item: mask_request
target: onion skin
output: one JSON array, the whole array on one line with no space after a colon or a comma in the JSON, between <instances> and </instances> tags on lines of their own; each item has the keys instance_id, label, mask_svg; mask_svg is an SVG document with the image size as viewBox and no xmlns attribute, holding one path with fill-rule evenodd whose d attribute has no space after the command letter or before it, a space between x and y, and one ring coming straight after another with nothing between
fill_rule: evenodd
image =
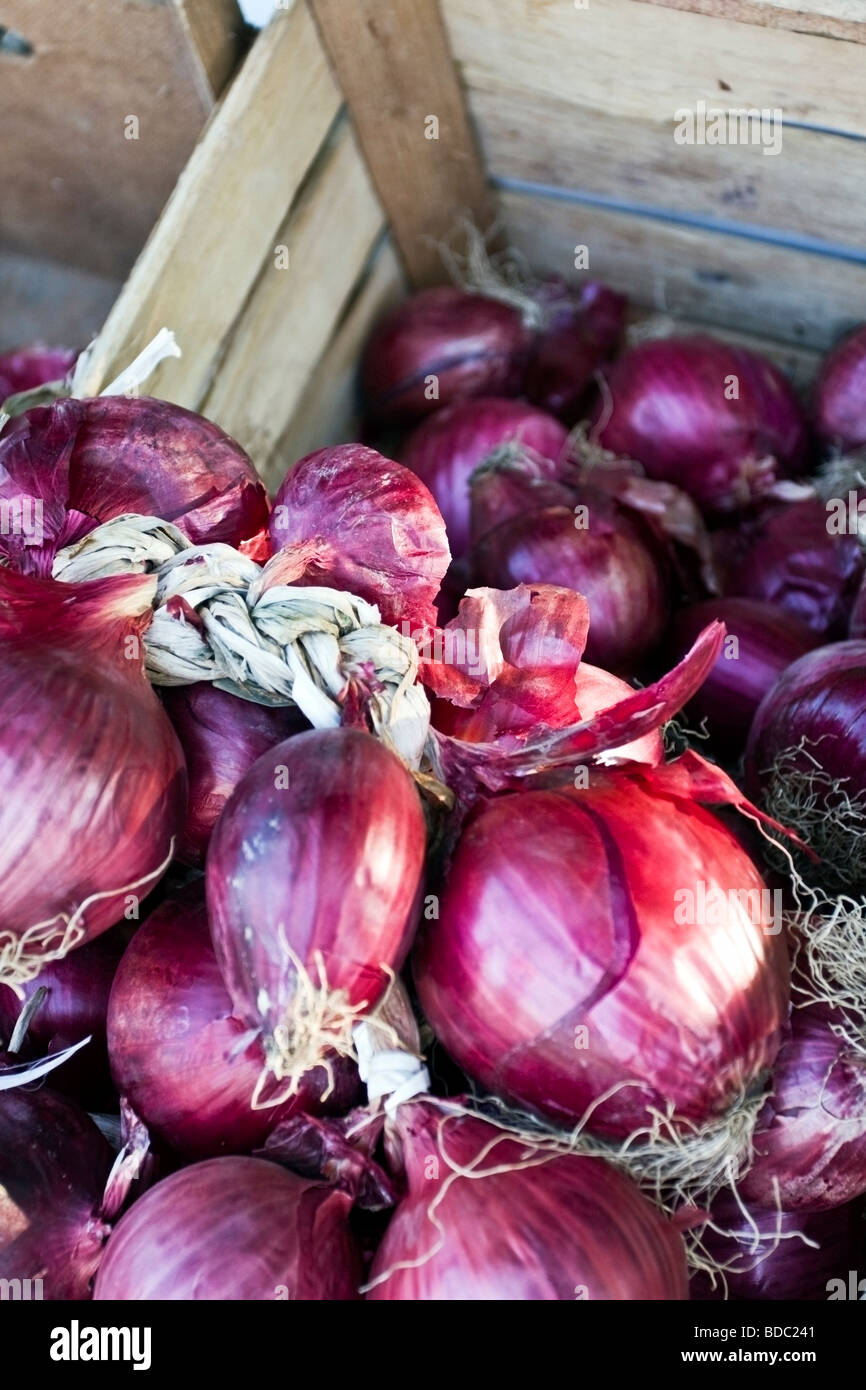
<instances>
[{"instance_id":1,"label":"onion skin","mask_svg":"<svg viewBox=\"0 0 866 1390\"><path fill-rule=\"evenodd\" d=\"M444 524L431 492L409 469L358 443L319 450L296 463L277 493L269 526L274 558L269 566L270 584L323 585L351 592L377 605L384 623L398 625L404 620L428 625L435 621L434 601L451 558Z\"/></svg>"},{"instance_id":2,"label":"onion skin","mask_svg":"<svg viewBox=\"0 0 866 1390\"><path fill-rule=\"evenodd\" d=\"M206 682L188 686L162 689L161 695L163 704L184 752L188 772L189 792L186 821L178 842L177 855L184 863L203 867L207 847L215 824L235 787L256 760L269 748L288 737L309 727L301 712L292 707L270 707L243 700Z\"/></svg>"},{"instance_id":3,"label":"onion skin","mask_svg":"<svg viewBox=\"0 0 866 1390\"><path fill-rule=\"evenodd\" d=\"M866 444L866 325L861 325L834 347L825 357L815 386L813 412L816 430L824 443L841 450L850 450Z\"/></svg>"},{"instance_id":4,"label":"onion skin","mask_svg":"<svg viewBox=\"0 0 866 1390\"><path fill-rule=\"evenodd\" d=\"M593 772L588 789L577 792L527 792L492 800L469 821L453 858L437 922L425 923L413 957L419 1000L437 1036L466 1073L501 1096L571 1128L610 1086L634 1081L591 1112L591 1129L623 1138L647 1122L647 1104L700 1123L719 1116L775 1058L787 1009L788 967L784 941L727 904L728 889L760 891L764 886L758 871L728 830L708 812L677 794L652 792L653 769L644 774ZM697 910L701 883L726 895L718 916Z\"/></svg>"},{"instance_id":5,"label":"onion skin","mask_svg":"<svg viewBox=\"0 0 866 1390\"><path fill-rule=\"evenodd\" d=\"M240 783L215 828L206 862L207 897L214 949L236 1016L249 1026L262 1029L265 1041L293 1014L299 977L286 947L293 951L315 984L323 986L316 963L317 952L323 956L329 990L344 990L351 1006L373 1005L383 993L391 970L398 970L407 953L414 928L413 911L423 866L426 840L423 812L411 778L393 753L366 732L345 728L299 734L262 756Z\"/></svg>"},{"instance_id":6,"label":"onion skin","mask_svg":"<svg viewBox=\"0 0 866 1390\"><path fill-rule=\"evenodd\" d=\"M36 343L0 354L0 407L7 397L45 384L63 379L72 368L78 355L77 350L58 347L49 347Z\"/></svg>"},{"instance_id":7,"label":"onion skin","mask_svg":"<svg viewBox=\"0 0 866 1390\"><path fill-rule=\"evenodd\" d=\"M368 1292L367 1299L378 1301L684 1300L688 1295L682 1239L627 1178L599 1160L568 1155L518 1170L530 1146L510 1139L484 1120L461 1116L440 1129L445 1106L424 1100L399 1106L389 1142L400 1151L408 1189L388 1227L371 1269L371 1284L400 1261L418 1261L437 1246L440 1229L445 1229L441 1247L417 1268L398 1269ZM436 1224L427 1213L452 1173L443 1153L459 1164L487 1169L514 1163L514 1170L452 1182L436 1210ZM481 1154L499 1134L501 1140L486 1159Z\"/></svg>"},{"instance_id":8,"label":"onion skin","mask_svg":"<svg viewBox=\"0 0 866 1390\"><path fill-rule=\"evenodd\" d=\"M788 381L773 364L744 348L734 347L705 336L651 340L640 344L603 371L606 387L594 417L596 440L605 448L640 462L650 477L672 482L691 494L706 513L721 514L741 509L770 488L778 478L797 471L805 462L807 433L799 403ZM724 398L729 377L738 379L738 399Z\"/></svg>"},{"instance_id":9,"label":"onion skin","mask_svg":"<svg viewBox=\"0 0 866 1390\"><path fill-rule=\"evenodd\" d=\"M724 648L709 676L690 702L689 709L691 719L705 720L716 748L738 752L745 742L755 713L765 694L788 665L815 645L816 639L801 623L772 604L752 599L726 598L710 600L690 606L676 615L671 626L670 641L672 656L679 657L690 647L699 633L714 619L724 622L727 632Z\"/></svg>"},{"instance_id":10,"label":"onion skin","mask_svg":"<svg viewBox=\"0 0 866 1390\"><path fill-rule=\"evenodd\" d=\"M87 534L97 525L125 513L155 515L174 523L192 543L223 542L236 546L257 536L268 521L268 504L265 490L244 450L217 426L183 407L155 399L114 396L81 400L67 399L28 411L8 424L0 444L0 498L39 498L43 507L43 539L39 545L22 544L17 536L0 537L0 545L10 564L25 572L49 576L57 550Z\"/></svg>"},{"instance_id":11,"label":"onion skin","mask_svg":"<svg viewBox=\"0 0 866 1390\"><path fill-rule=\"evenodd\" d=\"M861 640L866 639L866 577L865 575L852 608L849 620L848 637L853 640Z\"/></svg>"},{"instance_id":12,"label":"onion skin","mask_svg":"<svg viewBox=\"0 0 866 1390\"><path fill-rule=\"evenodd\" d=\"M727 1296L731 1301L826 1301L830 1295L830 1280L843 1279L847 1293L850 1270L859 1268L864 1237L862 1204L856 1203L821 1212L764 1210L747 1202L751 1225L734 1199L723 1195L711 1207L712 1218L722 1231L704 1230L701 1239L706 1250L721 1265L735 1260L735 1268L726 1270ZM713 1289L707 1276L698 1273L692 1278L691 1300L720 1300L726 1293L720 1280ZM798 1232L819 1245L817 1249L787 1233ZM755 1241L754 1225L767 1240Z\"/></svg>"},{"instance_id":13,"label":"onion skin","mask_svg":"<svg viewBox=\"0 0 866 1390\"><path fill-rule=\"evenodd\" d=\"M251 1157L231 1156L207 1160L176 1172L145 1193L118 1223L105 1252L94 1291L95 1301L193 1301L348 1300L356 1298L360 1275L359 1260L347 1223L351 1200L346 1194L303 1179L267 1161Z\"/></svg>"},{"instance_id":14,"label":"onion skin","mask_svg":"<svg viewBox=\"0 0 866 1390\"><path fill-rule=\"evenodd\" d=\"M495 299L445 286L424 290L406 299L377 324L368 340L362 361L360 382L371 416L380 421L414 421L458 400L481 395L513 395L519 389L532 338L518 310ZM438 393L431 399L429 377L436 377Z\"/></svg>"},{"instance_id":15,"label":"onion skin","mask_svg":"<svg viewBox=\"0 0 866 1390\"><path fill-rule=\"evenodd\" d=\"M605 492L583 487L574 495L588 510L588 526L578 528L575 513L568 507L551 507L510 519L486 534L472 553L476 582L505 590L521 584L549 583L581 593L589 602L590 628L586 652L591 663L619 673L632 673L642 657L658 643L667 624L669 601L666 565L654 538L638 517L626 510Z\"/></svg>"},{"instance_id":16,"label":"onion skin","mask_svg":"<svg viewBox=\"0 0 866 1390\"><path fill-rule=\"evenodd\" d=\"M845 1021L825 1005L814 1005L794 1009L773 1072L772 1092L759 1117L754 1138L755 1159L738 1186L745 1199L769 1208L776 1206L776 1183L779 1203L785 1211L821 1211L847 1203L866 1193L866 1060L832 1031L832 1023Z\"/></svg>"},{"instance_id":17,"label":"onion skin","mask_svg":"<svg viewBox=\"0 0 866 1390\"><path fill-rule=\"evenodd\" d=\"M122 959L112 990L108 1019L110 1053L115 1084L154 1136L188 1160L251 1150L264 1143L274 1126L300 1111L322 1112L349 1108L357 1093L357 1076L351 1063L334 1062L335 1085L328 1105L319 1103L329 1078L323 1069L303 1077L297 1096L275 1108L253 1109L250 1100L264 1064L264 1054L258 1038L238 1052L246 1027L232 1016L228 994L220 976L209 934L202 884L195 883L160 906L139 929Z\"/></svg>"},{"instance_id":18,"label":"onion skin","mask_svg":"<svg viewBox=\"0 0 866 1390\"><path fill-rule=\"evenodd\" d=\"M458 560L466 554L470 543L470 478L474 470L494 451L504 445L516 442L541 458L556 462L564 452L567 444L567 432L560 422L548 414L521 401L490 397L458 402L440 411L422 424L410 435L403 451L403 462L424 481L434 496L444 519L452 554Z\"/></svg>"},{"instance_id":19,"label":"onion skin","mask_svg":"<svg viewBox=\"0 0 866 1390\"><path fill-rule=\"evenodd\" d=\"M48 993L30 1019L21 1060L49 1054L90 1036L92 1040L82 1052L71 1058L51 1074L50 1087L75 1099L91 1111L115 1108L115 1099L109 1072L106 1031L108 1003L112 982L127 941L123 926L104 934L73 951L61 960L50 962L41 969L38 978L22 985L23 999L19 999L11 988L0 985L0 1036L8 1041L25 1002L42 986Z\"/></svg>"},{"instance_id":20,"label":"onion skin","mask_svg":"<svg viewBox=\"0 0 866 1390\"><path fill-rule=\"evenodd\" d=\"M19 1088L0 1092L0 1279L43 1279L42 1297L47 1300L88 1300L91 1285L109 1228L100 1214L104 1189L113 1160L113 1151L86 1113L73 1102L43 1086L36 1091Z\"/></svg>"},{"instance_id":21,"label":"onion skin","mask_svg":"<svg viewBox=\"0 0 866 1390\"><path fill-rule=\"evenodd\" d=\"M730 550L734 557L724 585L729 594L773 603L809 628L819 638L826 641L845 636L849 611L863 572L863 556L856 536L831 534L828 530L828 515L825 505L815 497L781 507L771 506L743 527ZM722 532L721 543L727 550L730 539Z\"/></svg>"},{"instance_id":22,"label":"onion skin","mask_svg":"<svg viewBox=\"0 0 866 1390\"><path fill-rule=\"evenodd\" d=\"M17 939L37 924L55 921L53 948L62 932L61 913L70 916L95 894L101 895L82 914L83 939L91 939L120 919L129 907L128 893L143 897L167 868L172 844L182 824L186 798L186 774L182 751L168 720L144 674L141 634L149 621L154 580L141 576L126 576L71 586L27 577L0 568L0 638L5 653L0 674L0 705L4 734L0 758L0 774L7 793L0 802L0 878L4 885L3 930ZM27 954L41 953L34 942Z\"/></svg>"},{"instance_id":23,"label":"onion skin","mask_svg":"<svg viewBox=\"0 0 866 1390\"><path fill-rule=\"evenodd\" d=\"M577 292L563 282L554 281L540 287L535 297L545 309L546 324L539 334L524 385L527 398L571 426L579 420L597 368L612 355L622 338L627 300L600 282L588 281Z\"/></svg>"}]
</instances>

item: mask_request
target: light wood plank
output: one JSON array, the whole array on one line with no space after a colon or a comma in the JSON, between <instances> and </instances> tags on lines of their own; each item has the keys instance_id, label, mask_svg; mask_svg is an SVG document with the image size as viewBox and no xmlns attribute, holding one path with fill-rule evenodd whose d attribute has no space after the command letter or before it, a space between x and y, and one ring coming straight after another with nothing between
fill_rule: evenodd
<instances>
[{"instance_id":1,"label":"light wood plank","mask_svg":"<svg viewBox=\"0 0 866 1390\"><path fill-rule=\"evenodd\" d=\"M348 120L344 121L322 155L302 194L277 236L277 246L288 250L288 268L278 268L282 258L269 257L235 330L213 386L202 407L206 415L221 425L249 451L267 485L276 481L271 452L299 404L313 372L376 241L384 229L384 217Z\"/></svg>"},{"instance_id":2,"label":"light wood plank","mask_svg":"<svg viewBox=\"0 0 866 1390\"><path fill-rule=\"evenodd\" d=\"M589 249L589 274L608 280L639 303L656 311L757 334L772 339L818 349L826 348L847 329L866 318L866 266L723 234L674 225L652 217L636 216L516 193L504 193L502 202L509 242L521 250L538 272L573 276L573 247L585 244Z\"/></svg>"},{"instance_id":3,"label":"light wood plank","mask_svg":"<svg viewBox=\"0 0 866 1390\"><path fill-rule=\"evenodd\" d=\"M354 120L365 155L409 277L417 286L441 280L441 261L435 243L452 233L455 216L462 210L471 214L479 225L488 227L494 219L493 207L436 0L320 0L310 1ZM432 120L438 122L438 138L430 138Z\"/></svg>"},{"instance_id":4,"label":"light wood plank","mask_svg":"<svg viewBox=\"0 0 866 1390\"><path fill-rule=\"evenodd\" d=\"M267 257L271 257L279 228L340 107L340 99L311 18L301 0L287 12L277 12L269 27L261 34L188 163L167 206L108 319L96 347L87 387L95 393L164 325L174 329L185 355L158 368L149 385L153 393L195 409L201 404L211 384L232 329Z\"/></svg>"},{"instance_id":5,"label":"light wood plank","mask_svg":"<svg viewBox=\"0 0 866 1390\"><path fill-rule=\"evenodd\" d=\"M704 14L676 11L639 0L591 0L587 8L578 9L563 0L441 0L452 47L470 90L511 87L517 111L526 93L547 94L573 104L577 124L583 110L599 110L660 124L671 123L678 108L692 108L699 98L723 107L782 108L784 119L866 136L863 54L859 46L812 34L768 28Z\"/></svg>"},{"instance_id":6,"label":"light wood plank","mask_svg":"<svg viewBox=\"0 0 866 1390\"><path fill-rule=\"evenodd\" d=\"M643 0L647 3L764 26L786 28L861 43L866 42L866 16L862 0Z\"/></svg>"},{"instance_id":7,"label":"light wood plank","mask_svg":"<svg viewBox=\"0 0 866 1390\"><path fill-rule=\"evenodd\" d=\"M328 346L313 370L310 381L273 455L271 470L274 485L278 485L285 473L296 461L318 448L358 439L361 426L361 413L357 385L358 365L365 342L374 323L402 297L406 290L405 275L389 238L376 252Z\"/></svg>"}]
</instances>

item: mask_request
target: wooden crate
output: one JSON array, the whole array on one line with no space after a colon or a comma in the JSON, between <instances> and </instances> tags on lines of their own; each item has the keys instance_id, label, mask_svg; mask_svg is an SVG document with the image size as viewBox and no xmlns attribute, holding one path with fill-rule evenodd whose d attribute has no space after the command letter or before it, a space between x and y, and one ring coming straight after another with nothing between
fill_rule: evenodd
<instances>
[{"instance_id":1,"label":"wooden crate","mask_svg":"<svg viewBox=\"0 0 866 1390\"><path fill-rule=\"evenodd\" d=\"M608 279L640 305L765 347L800 380L809 379L817 354L866 312L866 101L866 6L859 0L281 0L199 142L99 336L90 385L96 391L163 323L175 329L185 355L160 367L152 391L203 411L240 439L272 486L292 461L314 446L350 437L357 427L352 381L359 348L375 317L405 289L443 278L436 245L466 211L483 227L498 215L504 235L540 271L573 276L575 247L588 247L590 274ZM702 102L712 109L782 109L783 149L772 158L753 145L680 145L672 138L678 111Z\"/></svg>"}]
</instances>

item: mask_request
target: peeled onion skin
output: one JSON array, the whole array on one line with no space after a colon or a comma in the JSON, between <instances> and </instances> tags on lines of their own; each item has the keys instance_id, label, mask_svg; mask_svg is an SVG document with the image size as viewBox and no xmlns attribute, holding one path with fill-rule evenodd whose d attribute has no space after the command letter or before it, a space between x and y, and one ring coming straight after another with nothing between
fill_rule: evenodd
<instances>
[{"instance_id":1,"label":"peeled onion skin","mask_svg":"<svg viewBox=\"0 0 866 1390\"><path fill-rule=\"evenodd\" d=\"M361 365L362 388L371 416L379 421L410 421L425 416L455 401L481 395L512 395L518 390L532 338L518 310L496 300L448 286L423 290L407 298L377 324L367 342Z\"/></svg>"},{"instance_id":2,"label":"peeled onion skin","mask_svg":"<svg viewBox=\"0 0 866 1390\"><path fill-rule=\"evenodd\" d=\"M796 472L805 463L807 432L799 403L787 380L773 364L747 349L732 346L705 336L649 340L640 344L604 370L605 388L594 417L595 438L605 448L641 463L650 477L672 482L689 492L706 512L720 514L741 509L768 490L777 478ZM726 388L736 379L738 397L726 399Z\"/></svg>"},{"instance_id":3,"label":"peeled onion skin","mask_svg":"<svg viewBox=\"0 0 866 1390\"><path fill-rule=\"evenodd\" d=\"M255 1038L238 1050L247 1028L231 1015L230 1000L219 973L209 934L202 884L198 881L162 904L140 927L120 963L111 996L108 1021L110 1053L115 1084L155 1137L189 1160L252 1150L263 1143L274 1126L301 1110L317 1114L349 1108L357 1094L357 1072L352 1064L339 1058L333 1062L333 1089L327 1104L320 1101L330 1079L322 1068L303 1077L297 1095L276 1108L252 1109L251 1099L265 1060L260 1041Z\"/></svg>"},{"instance_id":4,"label":"peeled onion skin","mask_svg":"<svg viewBox=\"0 0 866 1390\"><path fill-rule=\"evenodd\" d=\"M43 1086L36 1090L18 1088L0 1092L0 1279L43 1279L42 1296L45 1300L88 1300L91 1286L109 1228L99 1213L105 1187L114 1153L87 1114L72 1101Z\"/></svg>"},{"instance_id":5,"label":"peeled onion skin","mask_svg":"<svg viewBox=\"0 0 866 1390\"><path fill-rule=\"evenodd\" d=\"M774 1067L771 1093L759 1117L754 1137L754 1161L738 1186L747 1201L774 1208L777 1201L785 1211L823 1211L852 1201L866 1192L866 1061L832 1031L832 1024L846 1021L823 1004L794 1009Z\"/></svg>"},{"instance_id":6,"label":"peeled onion skin","mask_svg":"<svg viewBox=\"0 0 866 1390\"><path fill-rule=\"evenodd\" d=\"M229 797L242 777L265 751L287 737L308 727L307 722L296 708L266 706L243 700L205 681L188 686L162 689L161 699L184 752L188 772L189 790L186 820L178 842L177 857L187 864L202 867L212 831Z\"/></svg>"},{"instance_id":7,"label":"peeled onion skin","mask_svg":"<svg viewBox=\"0 0 866 1390\"><path fill-rule=\"evenodd\" d=\"M270 1162L256 1158L235 1156L211 1159L176 1172L145 1193L120 1220L106 1248L94 1290L95 1301L200 1301L349 1300L357 1298L361 1264L347 1224L351 1200L346 1194L299 1177Z\"/></svg>"},{"instance_id":8,"label":"peeled onion skin","mask_svg":"<svg viewBox=\"0 0 866 1390\"><path fill-rule=\"evenodd\" d=\"M441 900L439 921L424 923L414 955L414 974L421 1004L439 1040L468 1075L507 1100L540 1112L567 1129L577 1124L608 1089L628 1082L594 1110L588 1126L596 1132L624 1138L648 1122L647 1104L701 1124L721 1117L768 1068L776 1055L787 1008L788 966L784 942L730 907L715 917L697 908L701 880L706 892L759 891L765 886L754 865L728 830L706 810L677 796L651 793L651 769L644 778L626 772L594 773L586 791L520 793L491 801L470 820L458 845ZM675 922L677 908L680 918L704 916L704 923Z\"/></svg>"},{"instance_id":9,"label":"peeled onion skin","mask_svg":"<svg viewBox=\"0 0 866 1390\"><path fill-rule=\"evenodd\" d=\"M425 855L426 832L420 801L411 778L398 759L370 734L349 728L301 733L264 754L241 781L217 824L209 849L206 873L208 907L216 956L237 1018L261 1030L266 1041L297 1008L298 974L292 952L315 985L322 985L316 954L321 953L329 990L344 990L346 1004L372 1007L385 990L390 970L398 970L407 954L415 924L413 913Z\"/></svg>"},{"instance_id":10,"label":"peeled onion skin","mask_svg":"<svg viewBox=\"0 0 866 1390\"><path fill-rule=\"evenodd\" d=\"M861 325L832 349L824 359L815 389L813 415L817 431L825 443L841 450L854 449L866 443L866 336L866 325Z\"/></svg>"},{"instance_id":11,"label":"peeled onion skin","mask_svg":"<svg viewBox=\"0 0 866 1390\"><path fill-rule=\"evenodd\" d=\"M374 1259L367 1298L374 1301L682 1300L688 1297L683 1240L629 1180L598 1159L562 1155L520 1171L529 1145L504 1138L485 1158L482 1151L502 1133L480 1118L451 1119L441 1131L441 1105L424 1100L399 1106L389 1142L401 1155L408 1190L397 1208ZM430 1206L452 1174L443 1151L457 1164L476 1164L481 1172L513 1164L511 1171L453 1180L431 1219ZM400 1261L419 1262L417 1269L394 1268ZM389 1278L375 1282L391 1269Z\"/></svg>"}]
</instances>

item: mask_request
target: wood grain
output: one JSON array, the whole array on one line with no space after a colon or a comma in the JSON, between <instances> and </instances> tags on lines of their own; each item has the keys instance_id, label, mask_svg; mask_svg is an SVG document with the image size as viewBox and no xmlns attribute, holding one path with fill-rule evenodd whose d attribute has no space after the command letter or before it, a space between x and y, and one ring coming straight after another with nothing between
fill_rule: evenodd
<instances>
[{"instance_id":1,"label":"wood grain","mask_svg":"<svg viewBox=\"0 0 866 1390\"><path fill-rule=\"evenodd\" d=\"M866 16L862 0L643 0L646 3L763 26L784 28L862 43L866 42Z\"/></svg>"},{"instance_id":2,"label":"wood grain","mask_svg":"<svg viewBox=\"0 0 866 1390\"><path fill-rule=\"evenodd\" d=\"M442 280L442 263L435 243L451 235L458 214L469 213L481 228L491 226L495 213L436 0L324 0L310 1L340 84L348 102L363 151L411 281L417 286ZM438 138L427 138L434 129L431 118L438 122Z\"/></svg>"}]
</instances>

